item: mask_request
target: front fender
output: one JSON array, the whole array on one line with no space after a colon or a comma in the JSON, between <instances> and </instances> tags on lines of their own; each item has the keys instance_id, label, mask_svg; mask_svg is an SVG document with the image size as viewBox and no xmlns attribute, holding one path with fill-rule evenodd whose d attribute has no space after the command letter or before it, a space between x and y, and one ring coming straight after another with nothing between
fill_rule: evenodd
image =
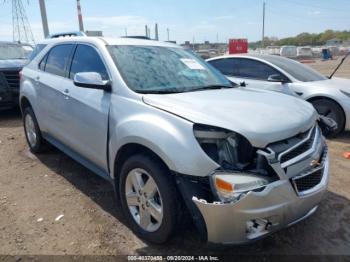
<instances>
[{"instance_id":1,"label":"front fender","mask_svg":"<svg viewBox=\"0 0 350 262\"><path fill-rule=\"evenodd\" d=\"M111 176L114 177L114 162L119 151L124 145L131 144L139 144L149 149L159 156L168 167L171 170L179 173L197 176L206 176L214 171L219 166L209 158L203 151L196 140L193 133L193 123L166 112L144 105L143 112L138 114L132 114L123 120L118 122L114 120L114 115L111 111L110 136L109 144L110 154L110 164Z\"/></svg>"}]
</instances>

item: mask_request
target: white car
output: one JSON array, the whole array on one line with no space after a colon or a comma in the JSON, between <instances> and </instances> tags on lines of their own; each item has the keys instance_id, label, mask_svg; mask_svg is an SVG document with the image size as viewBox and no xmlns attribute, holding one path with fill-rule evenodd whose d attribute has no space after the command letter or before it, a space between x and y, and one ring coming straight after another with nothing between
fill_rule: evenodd
<instances>
[{"instance_id":1,"label":"white car","mask_svg":"<svg viewBox=\"0 0 350 262\"><path fill-rule=\"evenodd\" d=\"M265 89L275 91L282 92L300 97L310 102L320 114L331 118L336 121L338 126L334 134L338 134L344 130L350 130L350 80L339 78L329 78L321 74L309 67L298 62L284 57L268 55L250 55L231 55L218 57L206 60L208 62L226 76L231 81L239 84L243 88Z\"/></svg>"}]
</instances>

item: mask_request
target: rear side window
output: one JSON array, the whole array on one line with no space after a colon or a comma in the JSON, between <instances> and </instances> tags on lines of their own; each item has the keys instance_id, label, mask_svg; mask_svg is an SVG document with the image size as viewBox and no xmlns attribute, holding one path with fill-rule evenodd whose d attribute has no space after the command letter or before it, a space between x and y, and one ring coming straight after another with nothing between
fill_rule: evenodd
<instances>
[{"instance_id":1,"label":"rear side window","mask_svg":"<svg viewBox=\"0 0 350 262\"><path fill-rule=\"evenodd\" d=\"M77 73L86 72L96 72L100 74L103 80L107 80L109 79L107 71L105 66L96 50L92 47L87 45L78 45L73 58L70 73L70 78L73 79L75 74Z\"/></svg>"},{"instance_id":2,"label":"rear side window","mask_svg":"<svg viewBox=\"0 0 350 262\"><path fill-rule=\"evenodd\" d=\"M239 77L256 79L263 80L267 80L269 76L274 75L272 74L277 74L281 75L282 74L270 66L259 61L258 61L251 59L236 59L239 60L239 71L238 75Z\"/></svg>"},{"instance_id":3,"label":"rear side window","mask_svg":"<svg viewBox=\"0 0 350 262\"><path fill-rule=\"evenodd\" d=\"M208 62L223 74L229 76L234 76L238 74L238 66L239 68L238 62L236 59L226 58L225 59L221 59L210 61Z\"/></svg>"},{"instance_id":4,"label":"rear side window","mask_svg":"<svg viewBox=\"0 0 350 262\"><path fill-rule=\"evenodd\" d=\"M73 46L74 45L68 44L64 44L66 45L61 45L53 47L50 51L47 58L46 62L45 71L46 72L60 76L64 77L65 75L65 69L71 53Z\"/></svg>"}]
</instances>

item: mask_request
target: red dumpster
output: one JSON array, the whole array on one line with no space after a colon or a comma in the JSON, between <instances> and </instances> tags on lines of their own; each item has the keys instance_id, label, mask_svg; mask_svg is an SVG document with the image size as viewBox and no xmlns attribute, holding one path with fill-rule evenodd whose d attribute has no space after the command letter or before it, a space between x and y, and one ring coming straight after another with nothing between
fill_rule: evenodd
<instances>
[{"instance_id":1,"label":"red dumpster","mask_svg":"<svg viewBox=\"0 0 350 262\"><path fill-rule=\"evenodd\" d=\"M229 54L233 54L246 53L248 52L248 40L246 39L230 39L229 42Z\"/></svg>"}]
</instances>

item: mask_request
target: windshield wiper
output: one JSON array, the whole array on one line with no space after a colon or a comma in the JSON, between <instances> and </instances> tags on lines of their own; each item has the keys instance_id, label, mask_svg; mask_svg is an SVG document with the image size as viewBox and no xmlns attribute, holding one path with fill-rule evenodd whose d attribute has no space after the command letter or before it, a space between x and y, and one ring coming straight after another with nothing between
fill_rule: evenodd
<instances>
[{"instance_id":1,"label":"windshield wiper","mask_svg":"<svg viewBox=\"0 0 350 262\"><path fill-rule=\"evenodd\" d=\"M224 89L234 88L235 86L231 85L233 86L221 85L206 85L208 86L204 86L190 90L189 90L190 92L195 91L211 90Z\"/></svg>"},{"instance_id":2,"label":"windshield wiper","mask_svg":"<svg viewBox=\"0 0 350 262\"><path fill-rule=\"evenodd\" d=\"M142 94L170 94L179 93L183 93L184 91L176 89L177 90L173 89L167 89L169 90L164 89L166 90L135 90L135 92Z\"/></svg>"}]
</instances>

